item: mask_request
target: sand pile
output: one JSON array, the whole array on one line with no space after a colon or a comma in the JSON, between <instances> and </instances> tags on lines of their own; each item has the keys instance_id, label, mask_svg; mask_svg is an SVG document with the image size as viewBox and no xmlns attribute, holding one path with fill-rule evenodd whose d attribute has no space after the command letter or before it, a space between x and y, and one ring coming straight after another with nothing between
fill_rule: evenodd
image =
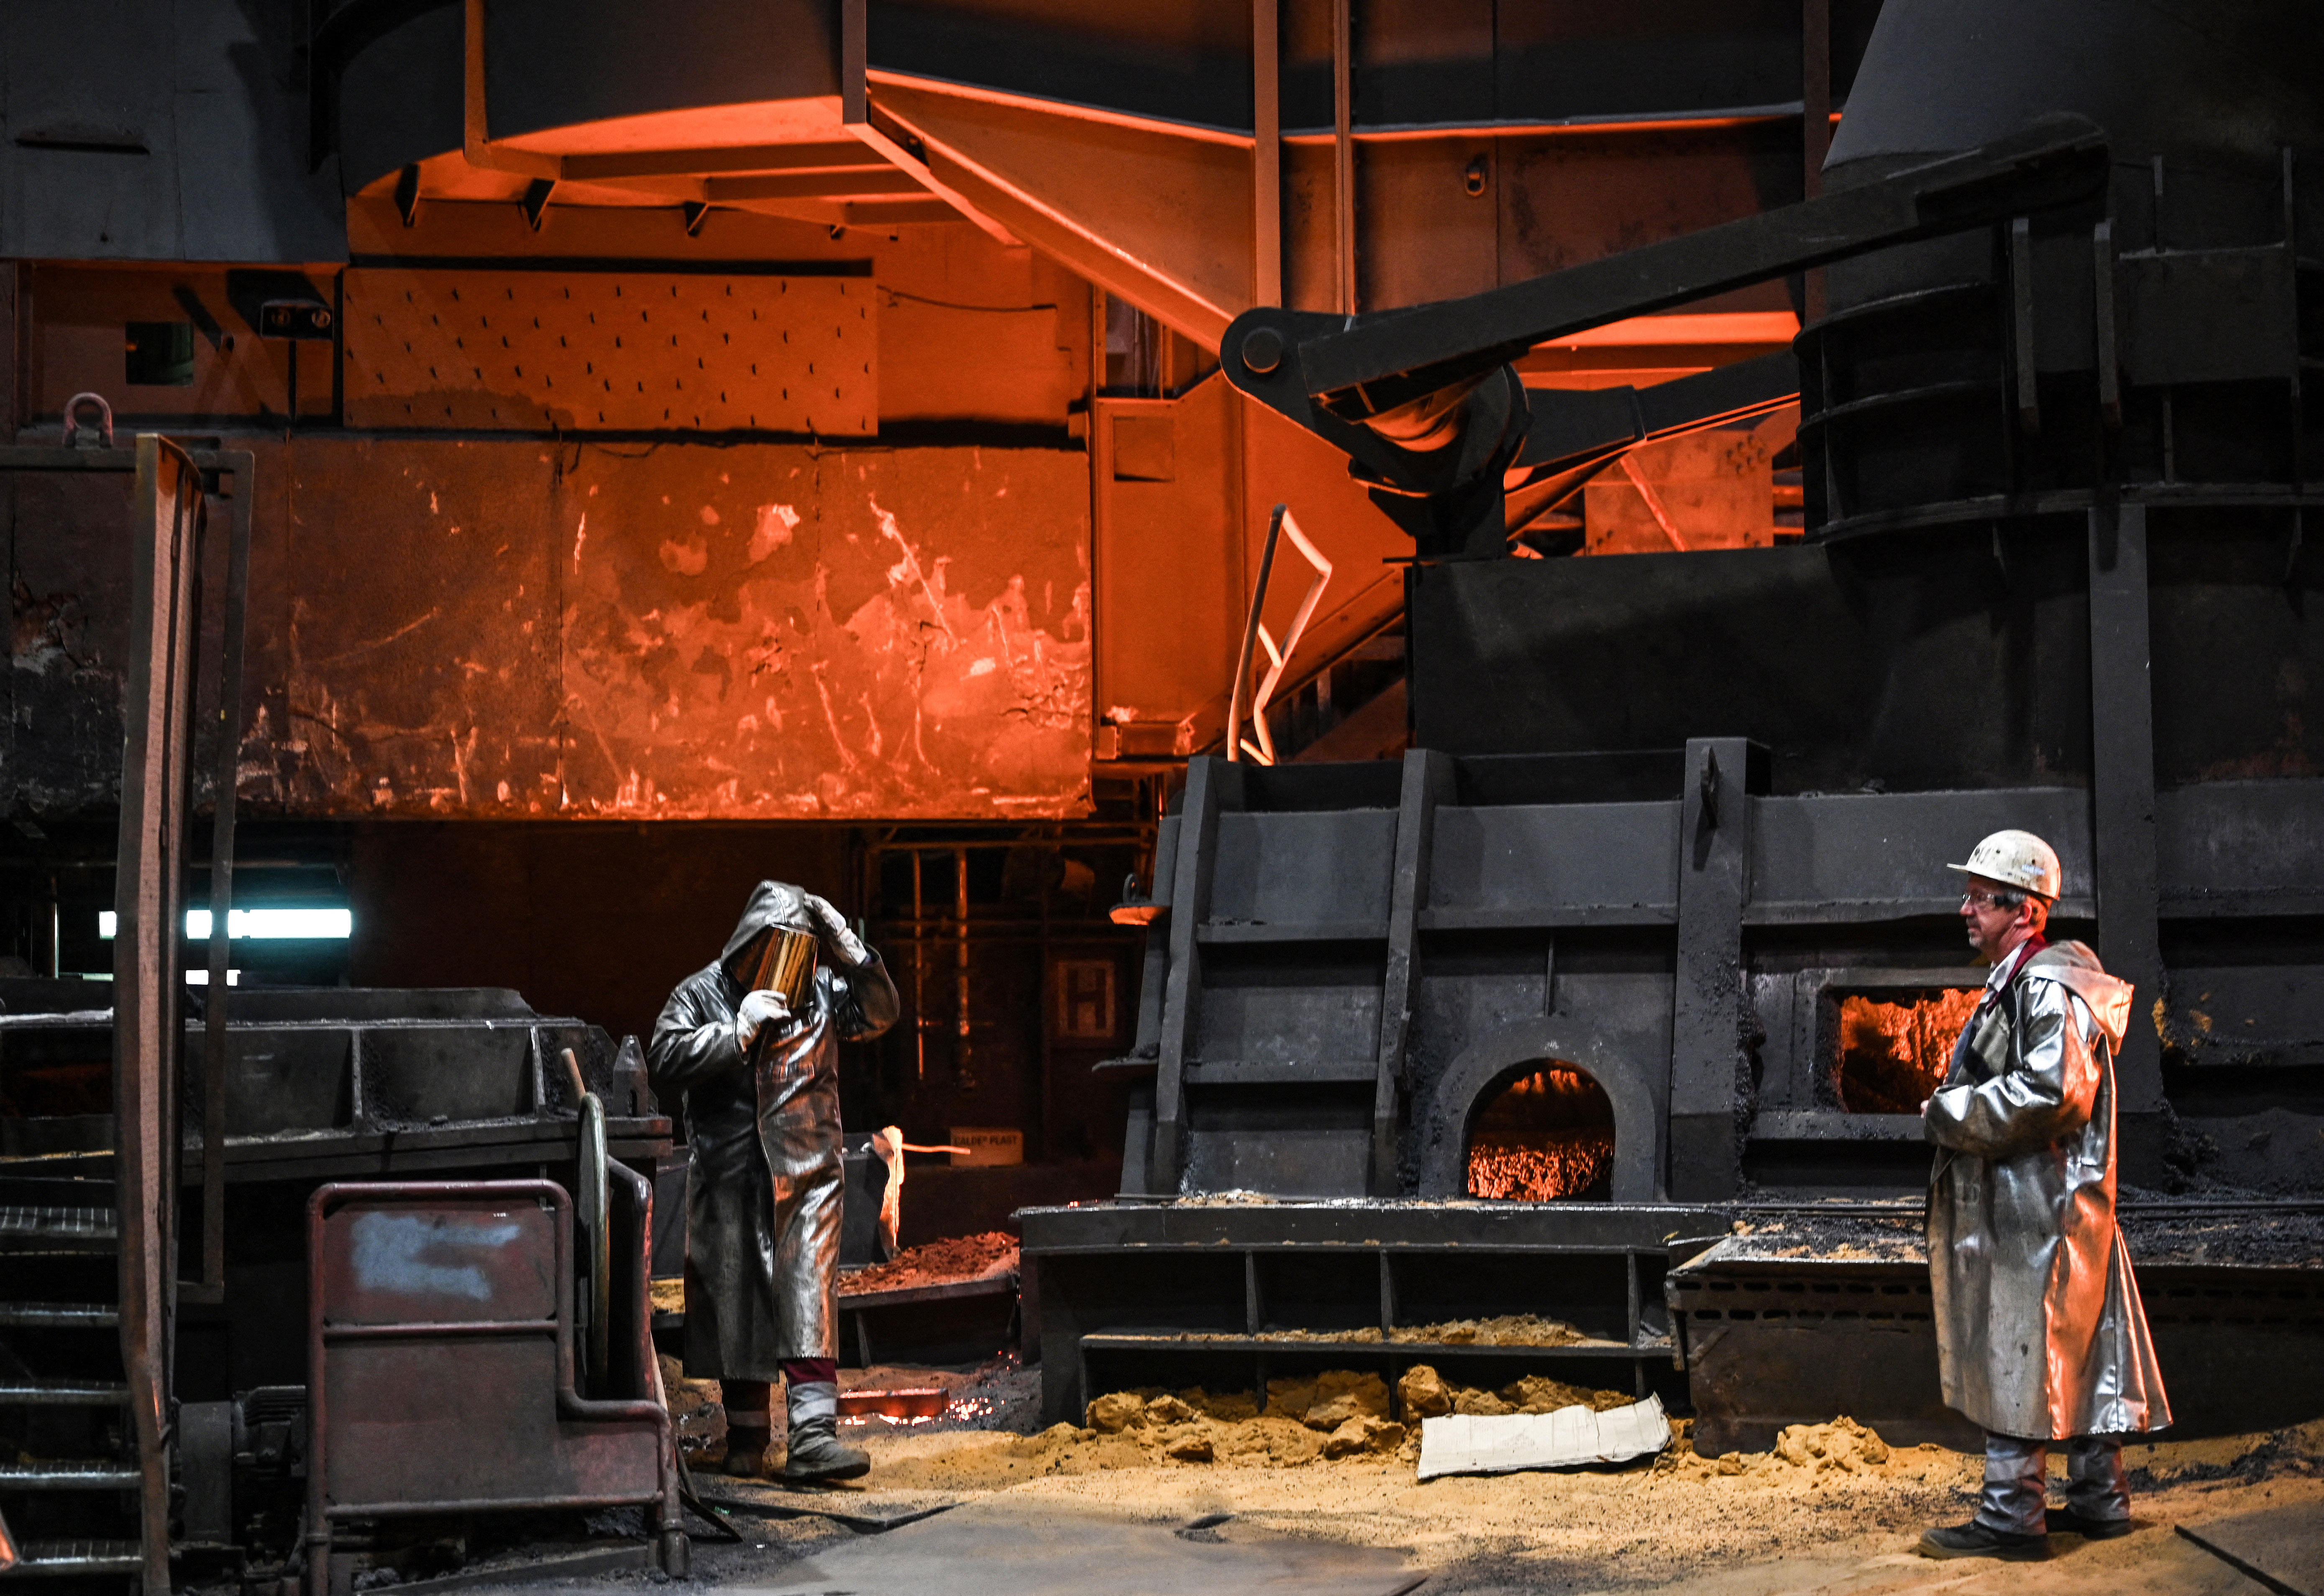
<instances>
[{"instance_id":1,"label":"sand pile","mask_svg":"<svg viewBox=\"0 0 2324 1596\"><path fill-rule=\"evenodd\" d=\"M1109 1392L1090 1403L1084 1425L1057 1425L1032 1435L954 1446L946 1436L881 1459L877 1472L885 1489L992 1490L1037 1477L1084 1475L1103 1471L1214 1466L1278 1469L1336 1462L1416 1463L1422 1418L1450 1413L1545 1413L1577 1404L1601 1411L1630 1403L1627 1394L1570 1386L1540 1376L1528 1377L1493 1393L1449 1382L1425 1364L1407 1370L1397 1387L1406 1422L1390 1419L1389 1388L1379 1374L1340 1370L1268 1381L1264 1415L1253 1393L1147 1388Z\"/></svg>"},{"instance_id":2,"label":"sand pile","mask_svg":"<svg viewBox=\"0 0 2324 1596\"><path fill-rule=\"evenodd\" d=\"M1420 1419L1449 1413L1544 1413L1578 1404L1600 1411L1631 1402L1624 1394L1569 1386L1543 1377L1528 1377L1494 1392L1453 1384L1424 1364L1406 1371L1397 1388L1407 1423L1390 1419L1389 1388L1379 1374L1339 1370L1268 1381L1263 1415L1253 1392L1212 1393L1201 1388L1173 1391L1149 1388L1108 1393L1089 1403L1085 1425L1056 1425L1034 1435L899 1460L882 1468L882 1480L899 1486L957 1490L976 1481L988 1485L1042 1475L1075 1474L1102 1470L1206 1465L1282 1468L1342 1460L1416 1461Z\"/></svg>"},{"instance_id":3,"label":"sand pile","mask_svg":"<svg viewBox=\"0 0 2324 1596\"><path fill-rule=\"evenodd\" d=\"M1310 1429L1295 1418L1251 1416L1238 1419L1215 1419L1185 1398L1165 1394L1149 1402L1125 1392L1139 1404L1134 1418L1122 1413L1122 1428L1112 1432L1060 1423L1030 1436L998 1438L982 1445L964 1436L913 1437L878 1461L874 1482L883 1489L958 1490L998 1490L1034 1478L1213 1465L1266 1468L1290 1467L1321 1459L1333 1436ZM1397 1443L1403 1441L1402 1426L1393 1426Z\"/></svg>"},{"instance_id":4,"label":"sand pile","mask_svg":"<svg viewBox=\"0 0 2324 1596\"><path fill-rule=\"evenodd\" d=\"M1482 1319L1465 1319L1414 1326L1397 1326L1385 1333L1377 1326L1324 1331L1305 1330L1262 1331L1256 1339L1293 1343L1319 1342L1345 1343L1447 1345L1551 1346L1572 1344L1590 1339L1572 1324L1528 1315L1512 1315ZM1207 1339L1214 1331L1183 1332L1181 1339Z\"/></svg>"},{"instance_id":5,"label":"sand pile","mask_svg":"<svg viewBox=\"0 0 2324 1596\"><path fill-rule=\"evenodd\" d=\"M1429 1365L1417 1365L1407 1370L1398 1384L1401 1409L1408 1421L1451 1414L1486 1416L1550 1413L1577 1404L1598 1413L1631 1405L1637 1398L1615 1391L1572 1386L1543 1376L1527 1376L1495 1392L1447 1382Z\"/></svg>"},{"instance_id":6,"label":"sand pile","mask_svg":"<svg viewBox=\"0 0 2324 1596\"><path fill-rule=\"evenodd\" d=\"M1003 1231L947 1239L903 1250L887 1262L841 1275L838 1287L841 1296L919 1287L948 1281L974 1279L1014 1270L1019 1267L1019 1240Z\"/></svg>"},{"instance_id":7,"label":"sand pile","mask_svg":"<svg viewBox=\"0 0 2324 1596\"><path fill-rule=\"evenodd\" d=\"M1530 1346L1569 1344L1589 1339L1573 1324L1529 1315L1510 1315L1480 1319L1453 1321L1416 1327L1398 1327L1389 1337L1394 1342L1453 1345Z\"/></svg>"},{"instance_id":8,"label":"sand pile","mask_svg":"<svg viewBox=\"0 0 2324 1596\"><path fill-rule=\"evenodd\" d=\"M1826 1424L1789 1425L1780 1432L1774 1448L1769 1453L1747 1454L1730 1452L1714 1459L1684 1453L1678 1461L1696 1477L1752 1475L1770 1483L1816 1483L1814 1477L1834 1474L1873 1473L1883 1470L1895 1459L1893 1451L1875 1431L1845 1416ZM1933 1454L1940 1449L1925 1447L1917 1450Z\"/></svg>"},{"instance_id":9,"label":"sand pile","mask_svg":"<svg viewBox=\"0 0 2324 1596\"><path fill-rule=\"evenodd\" d=\"M1563 1320L1545 1320L1531 1313L1506 1313L1489 1320L1444 1320L1437 1324L1400 1324L1382 1334L1379 1324L1325 1331L1259 1331L1258 1341L1356 1342L1360 1345L1422 1345L1425 1347L1567 1347L1591 1339ZM1207 1341L1219 1331L1178 1331L1178 1341Z\"/></svg>"},{"instance_id":10,"label":"sand pile","mask_svg":"<svg viewBox=\"0 0 2324 1596\"><path fill-rule=\"evenodd\" d=\"M1109 1393L1088 1405L1088 1428L1101 1435L1129 1435L1145 1447L1182 1462L1239 1462L1268 1467L1370 1453L1394 1453L1406 1442L1406 1426L1390 1420L1388 1388L1378 1374L1329 1371L1313 1379L1284 1379L1268 1381L1266 1415L1259 1414L1252 1393L1213 1396L1199 1388L1184 1393L1137 1390Z\"/></svg>"}]
</instances>

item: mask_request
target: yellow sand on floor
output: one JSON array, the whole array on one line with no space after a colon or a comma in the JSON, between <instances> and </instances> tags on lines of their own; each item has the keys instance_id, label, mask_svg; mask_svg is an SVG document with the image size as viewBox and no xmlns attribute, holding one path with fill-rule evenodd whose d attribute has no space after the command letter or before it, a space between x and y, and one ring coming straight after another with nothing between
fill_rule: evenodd
<instances>
[{"instance_id":1,"label":"yellow sand on floor","mask_svg":"<svg viewBox=\"0 0 2324 1596\"><path fill-rule=\"evenodd\" d=\"M1209 1463L1174 1458L1137 1435L1059 1427L1041 1435L1004 1440L971 1434L873 1436L872 1488L948 1490L971 1494L1002 1489L1151 1519L1227 1514L1250 1533L1279 1533L1408 1550L1416 1566L1468 1572L1430 1586L1455 1592L1674 1588L1716 1596L1782 1596L1808 1591L1839 1596L1939 1590L1991 1594L2260 1596L2260 1588L2170 1531L2170 1527L2301 1502L2324 1509L2324 1426L2212 1441L2134 1445L2126 1453L2143 1487L2133 1504L2141 1529L2120 1542L2088 1543L2061 1536L2054 1561L2037 1565L1920 1560L1911 1550L1923 1527L1964 1520L1972 1513L1981 1460L1932 1446L1887 1447L1870 1429L1847 1421L1793 1427L1770 1453L1705 1460L1680 1443L1660 1460L1620 1469L1417 1481L1409 1460L1363 1453L1326 1460L1284 1419L1257 1419L1271 1446L1305 1454L1259 1466L1219 1451Z\"/></svg>"}]
</instances>

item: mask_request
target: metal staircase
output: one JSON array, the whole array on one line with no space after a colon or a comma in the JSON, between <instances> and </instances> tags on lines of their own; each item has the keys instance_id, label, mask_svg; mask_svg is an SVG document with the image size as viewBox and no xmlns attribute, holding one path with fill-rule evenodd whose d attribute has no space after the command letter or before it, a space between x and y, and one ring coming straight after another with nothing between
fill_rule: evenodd
<instances>
[{"instance_id":1,"label":"metal staircase","mask_svg":"<svg viewBox=\"0 0 2324 1596\"><path fill-rule=\"evenodd\" d=\"M16 1539L21 1559L0 1581L69 1578L75 1586L117 1589L143 1567L140 1533L144 1484L126 1411L131 1389L124 1379L119 1341L117 1232L114 1186L110 1181L30 1176L0 1167L0 1510Z\"/></svg>"}]
</instances>

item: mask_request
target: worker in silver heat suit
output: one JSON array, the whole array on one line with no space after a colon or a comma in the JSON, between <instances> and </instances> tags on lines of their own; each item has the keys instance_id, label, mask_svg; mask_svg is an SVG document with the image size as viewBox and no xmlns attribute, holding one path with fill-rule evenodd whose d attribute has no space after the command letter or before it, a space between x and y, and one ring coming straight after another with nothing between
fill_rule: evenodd
<instances>
[{"instance_id":1,"label":"worker in silver heat suit","mask_svg":"<svg viewBox=\"0 0 2324 1596\"><path fill-rule=\"evenodd\" d=\"M835 1281L844 1185L835 1042L876 1038L897 1018L898 992L880 960L827 901L790 884L761 881L718 959L678 985L656 1024L648 1062L659 1084L682 1093L689 1157L684 1367L688 1377L721 1380L728 1425L727 1472L762 1475L771 1438L771 1385L779 1379L787 1387L788 1450L779 1477L792 1483L855 1478L869 1471L867 1454L838 1442ZM819 956L799 1012L777 992L751 990L776 927L814 935Z\"/></svg>"},{"instance_id":2,"label":"worker in silver heat suit","mask_svg":"<svg viewBox=\"0 0 2324 1596\"><path fill-rule=\"evenodd\" d=\"M1928 1201L1927 1236L1944 1400L1987 1432L1984 1491L1970 1523L1927 1531L1918 1549L1930 1557L2046 1558L2052 1530L2111 1539L2131 1529L2122 1437L2169 1425L2169 1407L2126 1250L2116 1228L2114 1059L2130 1018L2132 985L2106 973L2086 945L2046 939L2048 914L2062 890L2058 856L2043 840L2019 830L1987 836L1956 871L1969 877L1960 909L1971 946L1994 967L1953 1054L1944 1084L1923 1105L1925 1136L1939 1147ZM2052 1441L2066 1443L2070 1464L2064 1508L2046 1510L2046 1453Z\"/></svg>"}]
</instances>

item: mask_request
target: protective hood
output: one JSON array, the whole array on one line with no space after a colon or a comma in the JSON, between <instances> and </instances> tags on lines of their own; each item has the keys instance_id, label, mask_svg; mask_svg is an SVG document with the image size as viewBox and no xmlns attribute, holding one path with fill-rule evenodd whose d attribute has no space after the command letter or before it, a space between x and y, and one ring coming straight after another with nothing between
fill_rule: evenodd
<instances>
[{"instance_id":1,"label":"protective hood","mask_svg":"<svg viewBox=\"0 0 2324 1596\"><path fill-rule=\"evenodd\" d=\"M2080 941L2067 940L2049 944L2028 960L2020 979L2041 978L2057 981L2083 1000L2112 1049L2119 1050L2127 1030L2134 985L2105 973L2095 953Z\"/></svg>"},{"instance_id":2,"label":"protective hood","mask_svg":"<svg viewBox=\"0 0 2324 1596\"><path fill-rule=\"evenodd\" d=\"M802 888L781 882L762 880L752 890L742 917L720 955L720 967L730 978L739 983L749 981L752 972L748 955L753 943L768 929L777 927L814 933L818 928L806 907L806 894Z\"/></svg>"}]
</instances>

